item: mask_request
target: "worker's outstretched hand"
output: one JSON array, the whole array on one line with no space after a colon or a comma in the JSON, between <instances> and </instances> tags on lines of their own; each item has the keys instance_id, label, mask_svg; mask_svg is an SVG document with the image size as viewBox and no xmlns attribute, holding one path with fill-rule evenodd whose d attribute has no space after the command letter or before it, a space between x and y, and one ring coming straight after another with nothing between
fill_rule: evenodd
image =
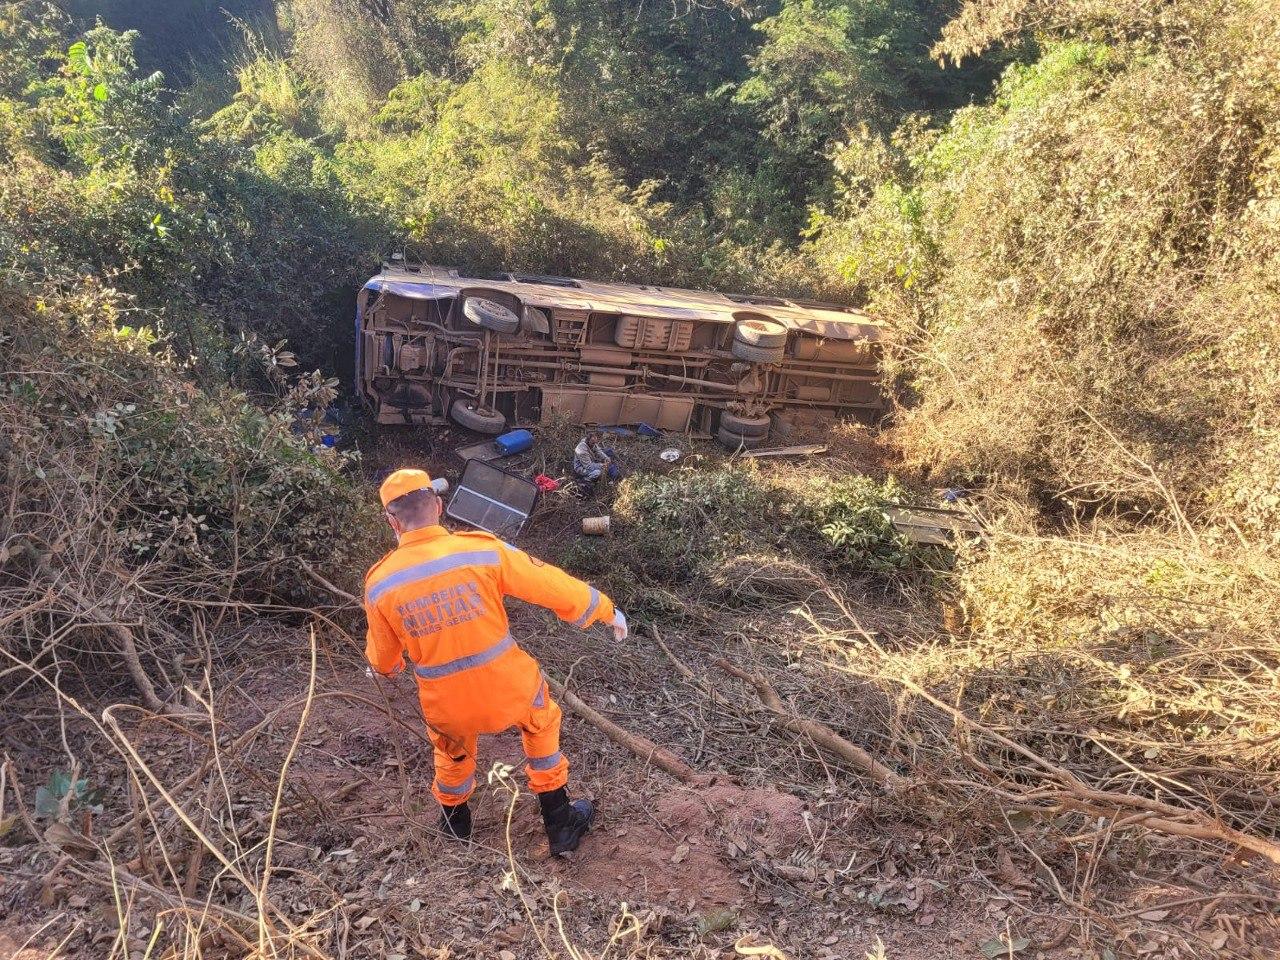
<instances>
[{"instance_id":1,"label":"worker's outstretched hand","mask_svg":"<svg viewBox=\"0 0 1280 960\"><path fill-rule=\"evenodd\" d=\"M626 639L629 633L627 621L625 616L621 610L615 608L615 612L612 624L615 640L620 642Z\"/></svg>"}]
</instances>

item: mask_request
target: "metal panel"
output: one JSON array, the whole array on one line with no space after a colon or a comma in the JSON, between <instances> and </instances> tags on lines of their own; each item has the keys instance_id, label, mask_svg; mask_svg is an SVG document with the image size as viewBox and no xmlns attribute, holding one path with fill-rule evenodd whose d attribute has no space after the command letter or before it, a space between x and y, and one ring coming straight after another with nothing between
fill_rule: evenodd
<instances>
[{"instance_id":1,"label":"metal panel","mask_svg":"<svg viewBox=\"0 0 1280 960\"><path fill-rule=\"evenodd\" d=\"M543 387L543 418L553 412L582 423L613 425L646 423L659 429L681 431L687 430L696 401L690 398L666 397L644 394L593 392L581 389Z\"/></svg>"},{"instance_id":2,"label":"metal panel","mask_svg":"<svg viewBox=\"0 0 1280 960\"><path fill-rule=\"evenodd\" d=\"M928 507L904 506L886 508L886 515L895 528L912 542L926 544L948 544L963 537L980 537L983 533L982 527L974 516L964 511Z\"/></svg>"},{"instance_id":3,"label":"metal panel","mask_svg":"<svg viewBox=\"0 0 1280 960\"><path fill-rule=\"evenodd\" d=\"M591 391L585 396L582 414L583 422L599 424L619 424L625 422L621 417L622 406L625 396L619 393L607 393L596 391Z\"/></svg>"},{"instance_id":4,"label":"metal panel","mask_svg":"<svg viewBox=\"0 0 1280 960\"><path fill-rule=\"evenodd\" d=\"M622 407L623 423L647 423L653 426L658 426L659 414L662 408L662 402L661 398L650 395L639 394L626 397Z\"/></svg>"},{"instance_id":5,"label":"metal panel","mask_svg":"<svg viewBox=\"0 0 1280 960\"><path fill-rule=\"evenodd\" d=\"M472 459L468 463L446 510L446 515L470 526L485 530L505 540L512 540L518 536L533 510L538 496L538 488L534 483L520 476L506 472L482 460Z\"/></svg>"},{"instance_id":6,"label":"metal panel","mask_svg":"<svg viewBox=\"0 0 1280 960\"><path fill-rule=\"evenodd\" d=\"M556 388L545 385L542 389L542 411L544 420L549 413L558 413L572 420L581 421L581 417L586 395L584 391Z\"/></svg>"},{"instance_id":7,"label":"metal panel","mask_svg":"<svg viewBox=\"0 0 1280 960\"><path fill-rule=\"evenodd\" d=\"M657 423L650 424L660 429L676 431L686 431L689 427L695 405L693 400L678 398L663 398L661 411L657 419Z\"/></svg>"}]
</instances>

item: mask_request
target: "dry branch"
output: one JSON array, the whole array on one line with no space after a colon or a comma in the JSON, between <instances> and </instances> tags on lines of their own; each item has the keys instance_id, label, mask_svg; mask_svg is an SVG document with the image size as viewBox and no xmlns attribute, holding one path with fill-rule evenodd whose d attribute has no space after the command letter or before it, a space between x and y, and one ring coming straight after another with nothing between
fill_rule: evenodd
<instances>
[{"instance_id":1,"label":"dry branch","mask_svg":"<svg viewBox=\"0 0 1280 960\"><path fill-rule=\"evenodd\" d=\"M843 760L887 789L895 791L902 790L911 785L911 781L899 775L877 760L864 750L846 739L824 724L802 717L787 709L776 692L764 678L747 672L720 658L712 662L719 668L753 686L765 707L777 716L785 728L808 738L821 748Z\"/></svg>"},{"instance_id":2,"label":"dry branch","mask_svg":"<svg viewBox=\"0 0 1280 960\"><path fill-rule=\"evenodd\" d=\"M261 880L257 893L258 916L265 918L270 903L267 894L271 876L272 862L278 823L288 770L296 754L313 706L316 680L317 650L315 632L313 626L309 635L310 658L309 679L306 697L294 736L281 766L271 812L264 853ZM268 929L266 923L260 923L259 928L259 951L265 954L267 949Z\"/></svg>"},{"instance_id":3,"label":"dry branch","mask_svg":"<svg viewBox=\"0 0 1280 960\"><path fill-rule=\"evenodd\" d=\"M219 932L236 940L245 951L246 956L252 955L256 945L249 940L250 935L256 939L258 922L256 918L206 899L199 900L168 891L136 876L120 865L103 866L78 862L71 871L86 881L96 884L108 892L117 893L123 888L128 888L153 897L169 909L182 911L203 921L208 920L216 924ZM313 949L303 946L306 951L319 959L324 957Z\"/></svg>"},{"instance_id":4,"label":"dry branch","mask_svg":"<svg viewBox=\"0 0 1280 960\"><path fill-rule=\"evenodd\" d=\"M580 716L598 728L612 740L646 761L652 763L684 783L694 785L705 784L711 780L710 775L700 774L669 751L640 735L627 731L589 706L557 680L548 676L547 681L555 696Z\"/></svg>"},{"instance_id":5,"label":"dry branch","mask_svg":"<svg viewBox=\"0 0 1280 960\"><path fill-rule=\"evenodd\" d=\"M1063 786L1057 788L1047 787L1028 790L1023 799L1034 801L1048 801L1055 808L1075 809L1096 816L1114 820L1135 810L1145 812L1140 825L1156 831L1176 836L1223 841L1253 852L1280 866L1280 845L1235 829L1197 809L1177 806L1136 794L1102 790L1091 787L1070 771L1047 760L1024 745L1015 742L971 718L962 711L944 702L908 678L895 675L894 680L948 715L967 730L993 740L1026 759Z\"/></svg>"},{"instance_id":6,"label":"dry branch","mask_svg":"<svg viewBox=\"0 0 1280 960\"><path fill-rule=\"evenodd\" d=\"M104 624L105 629L118 641L120 652L130 676L142 697L143 703L147 708L157 713L167 713L171 709L161 701L150 678L142 664L132 631L122 624L113 622Z\"/></svg>"},{"instance_id":7,"label":"dry branch","mask_svg":"<svg viewBox=\"0 0 1280 960\"><path fill-rule=\"evenodd\" d=\"M355 606L361 606L361 599L347 591L337 586L323 576L304 560L299 560L300 565L304 572L318 584L340 598Z\"/></svg>"}]
</instances>

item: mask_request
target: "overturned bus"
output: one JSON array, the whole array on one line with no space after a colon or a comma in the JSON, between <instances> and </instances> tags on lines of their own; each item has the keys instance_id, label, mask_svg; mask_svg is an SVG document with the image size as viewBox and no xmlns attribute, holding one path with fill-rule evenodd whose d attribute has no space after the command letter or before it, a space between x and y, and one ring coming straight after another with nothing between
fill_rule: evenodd
<instances>
[{"instance_id":1,"label":"overturned bus","mask_svg":"<svg viewBox=\"0 0 1280 960\"><path fill-rule=\"evenodd\" d=\"M873 419L883 408L878 365L883 328L856 308L799 299L729 295L657 286L615 284L513 273L474 275L447 268L393 262L365 284L358 297L356 319L356 382L361 399L380 424L426 424L450 421L488 435L555 416L593 425L648 425L665 430L711 432L732 448L758 446L780 422L850 416Z\"/></svg>"}]
</instances>

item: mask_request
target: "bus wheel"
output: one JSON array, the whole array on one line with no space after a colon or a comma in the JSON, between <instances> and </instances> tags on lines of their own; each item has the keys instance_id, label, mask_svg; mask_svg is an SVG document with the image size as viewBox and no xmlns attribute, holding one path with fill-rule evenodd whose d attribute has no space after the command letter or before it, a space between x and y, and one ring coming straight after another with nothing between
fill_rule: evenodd
<instances>
[{"instance_id":1,"label":"bus wheel","mask_svg":"<svg viewBox=\"0 0 1280 960\"><path fill-rule=\"evenodd\" d=\"M452 419L460 425L477 432L490 435L502 434L506 427L506 418L502 413L479 405L477 401L470 399L458 399L451 405L449 414Z\"/></svg>"},{"instance_id":2,"label":"bus wheel","mask_svg":"<svg viewBox=\"0 0 1280 960\"><path fill-rule=\"evenodd\" d=\"M717 432L717 440L727 449L735 451L741 449L751 450L759 447L767 442L767 436L749 436L729 430L722 426Z\"/></svg>"},{"instance_id":3,"label":"bus wheel","mask_svg":"<svg viewBox=\"0 0 1280 960\"><path fill-rule=\"evenodd\" d=\"M736 414L726 410L721 414L719 426L729 432L751 437L764 437L769 433L771 426L770 418L766 415L762 416L749 416Z\"/></svg>"},{"instance_id":4,"label":"bus wheel","mask_svg":"<svg viewBox=\"0 0 1280 960\"><path fill-rule=\"evenodd\" d=\"M783 360L785 356L785 346L762 347L746 343L738 339L734 339L730 346L732 355L736 358L750 362L761 363L777 363Z\"/></svg>"},{"instance_id":5,"label":"bus wheel","mask_svg":"<svg viewBox=\"0 0 1280 960\"><path fill-rule=\"evenodd\" d=\"M786 327L775 321L762 318L751 318L739 321L735 328L735 339L743 343L764 348L775 347L785 347L788 335Z\"/></svg>"},{"instance_id":6,"label":"bus wheel","mask_svg":"<svg viewBox=\"0 0 1280 960\"><path fill-rule=\"evenodd\" d=\"M471 322L481 327L503 334L509 334L517 332L520 326L519 315L509 307L494 300L473 295L464 301L462 311L465 317Z\"/></svg>"}]
</instances>

